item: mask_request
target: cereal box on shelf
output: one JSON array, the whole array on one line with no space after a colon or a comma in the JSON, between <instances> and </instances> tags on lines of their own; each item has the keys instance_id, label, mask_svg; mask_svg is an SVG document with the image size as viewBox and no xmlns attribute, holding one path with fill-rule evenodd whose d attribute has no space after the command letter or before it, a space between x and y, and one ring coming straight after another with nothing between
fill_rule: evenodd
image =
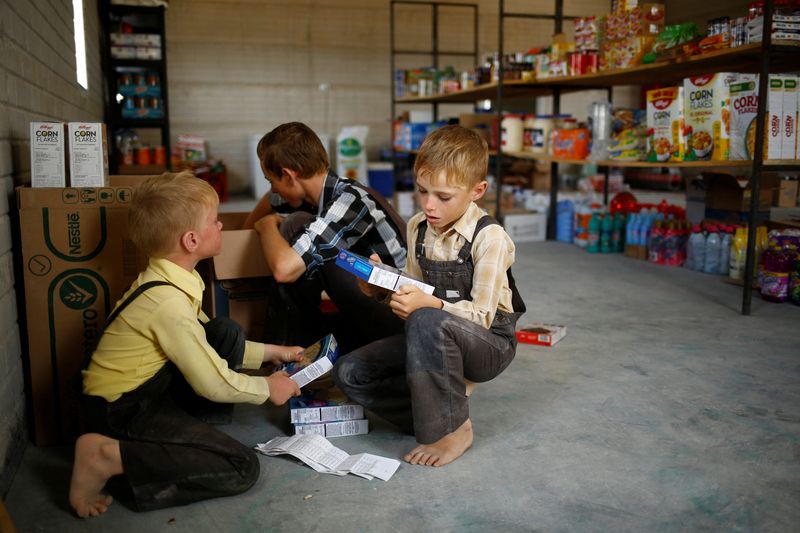
<instances>
[{"instance_id":1,"label":"cereal box on shelf","mask_svg":"<svg viewBox=\"0 0 800 533\"><path fill-rule=\"evenodd\" d=\"M683 87L668 87L647 91L647 162L682 161L684 156L683 119Z\"/></svg>"},{"instance_id":2,"label":"cereal box on shelf","mask_svg":"<svg viewBox=\"0 0 800 533\"><path fill-rule=\"evenodd\" d=\"M733 73L718 73L708 75L691 77L684 80L684 114L686 141L685 161L710 160L727 160L729 155L729 130L730 126L729 97L729 84L738 76Z\"/></svg>"}]
</instances>

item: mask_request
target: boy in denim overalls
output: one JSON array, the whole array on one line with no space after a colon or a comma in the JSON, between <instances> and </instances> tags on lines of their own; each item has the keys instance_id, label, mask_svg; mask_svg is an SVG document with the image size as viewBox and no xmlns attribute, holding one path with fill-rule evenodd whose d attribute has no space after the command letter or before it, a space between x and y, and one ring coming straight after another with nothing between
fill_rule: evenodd
<instances>
[{"instance_id":1,"label":"boy in denim overalls","mask_svg":"<svg viewBox=\"0 0 800 533\"><path fill-rule=\"evenodd\" d=\"M403 457L408 463L430 466L442 466L458 458L471 446L473 435L468 405L472 383L489 381L501 373L513 359L516 350L515 323L525 309L508 270L514 261L515 247L505 230L475 204L488 188L485 179L488 162L487 144L477 133L459 126L447 126L430 134L422 144L415 165L417 190L422 211L410 219L407 229L409 252L405 273L436 287L433 295L427 295L414 286L404 286L391 295L389 305L396 315L406 320L405 333L376 341L339 359L333 370L334 381L352 399L384 418L415 434L419 445ZM362 290L377 297L386 297L382 290L363 284Z\"/></svg>"}]
</instances>

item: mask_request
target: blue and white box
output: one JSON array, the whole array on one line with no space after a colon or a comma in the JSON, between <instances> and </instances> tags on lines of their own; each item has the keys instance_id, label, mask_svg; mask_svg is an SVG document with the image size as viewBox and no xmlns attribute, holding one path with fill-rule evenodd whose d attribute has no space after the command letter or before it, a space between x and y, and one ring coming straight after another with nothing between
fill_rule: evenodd
<instances>
[{"instance_id":1,"label":"blue and white box","mask_svg":"<svg viewBox=\"0 0 800 533\"><path fill-rule=\"evenodd\" d=\"M328 335L304 350L303 356L303 360L285 364L281 366L278 370L285 371L301 388L330 371L339 354L339 350L338 345L333 335Z\"/></svg>"},{"instance_id":2,"label":"blue and white box","mask_svg":"<svg viewBox=\"0 0 800 533\"><path fill-rule=\"evenodd\" d=\"M393 291L397 290L404 285L412 285L417 287L425 293L431 295L434 291L434 287L423 282L407 276L397 269L388 265L376 262L347 250L341 250L336 259L336 265L373 285Z\"/></svg>"}]
</instances>

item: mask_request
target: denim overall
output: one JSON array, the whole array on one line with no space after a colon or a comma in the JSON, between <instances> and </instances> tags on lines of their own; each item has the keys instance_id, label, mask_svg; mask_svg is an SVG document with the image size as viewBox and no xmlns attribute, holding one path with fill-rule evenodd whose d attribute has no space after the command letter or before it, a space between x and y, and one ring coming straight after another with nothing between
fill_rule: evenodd
<instances>
[{"instance_id":1,"label":"denim overall","mask_svg":"<svg viewBox=\"0 0 800 533\"><path fill-rule=\"evenodd\" d=\"M340 358L333 370L333 381L352 399L383 418L414 434L418 442L425 444L433 443L459 428L470 417L465 379L475 382L489 381L501 373L514 358L516 348L515 325L525 308L511 276L508 271L514 311L510 313L497 311L490 329L440 309L422 308L412 313L406 322L405 334L382 339ZM424 281L436 287L434 295L448 302L470 300L474 267L471 254L472 243L480 230L495 222L491 217L483 217L478 223L471 242L465 243L455 261L432 261L424 257L424 235L428 225L424 221L419 225L415 253L423 272Z\"/></svg>"}]
</instances>

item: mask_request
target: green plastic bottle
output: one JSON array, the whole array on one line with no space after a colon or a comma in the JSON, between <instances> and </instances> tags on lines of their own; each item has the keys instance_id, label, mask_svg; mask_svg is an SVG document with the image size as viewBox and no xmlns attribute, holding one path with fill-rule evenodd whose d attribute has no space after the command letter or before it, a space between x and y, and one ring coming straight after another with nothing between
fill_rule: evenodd
<instances>
[{"instance_id":1,"label":"green plastic bottle","mask_svg":"<svg viewBox=\"0 0 800 533\"><path fill-rule=\"evenodd\" d=\"M601 223L600 236L600 249L601 253L610 253L614 251L612 244L612 236L614 225L613 216L609 213L604 215Z\"/></svg>"},{"instance_id":2,"label":"green plastic bottle","mask_svg":"<svg viewBox=\"0 0 800 533\"><path fill-rule=\"evenodd\" d=\"M588 228L588 237L587 252L594 253L600 252L601 215L595 211L592 215L589 221Z\"/></svg>"},{"instance_id":3,"label":"green plastic bottle","mask_svg":"<svg viewBox=\"0 0 800 533\"><path fill-rule=\"evenodd\" d=\"M625 216L621 213L617 213L614 215L612 235L612 252L617 253L621 253L624 251L625 243L625 233L626 223Z\"/></svg>"}]
</instances>

